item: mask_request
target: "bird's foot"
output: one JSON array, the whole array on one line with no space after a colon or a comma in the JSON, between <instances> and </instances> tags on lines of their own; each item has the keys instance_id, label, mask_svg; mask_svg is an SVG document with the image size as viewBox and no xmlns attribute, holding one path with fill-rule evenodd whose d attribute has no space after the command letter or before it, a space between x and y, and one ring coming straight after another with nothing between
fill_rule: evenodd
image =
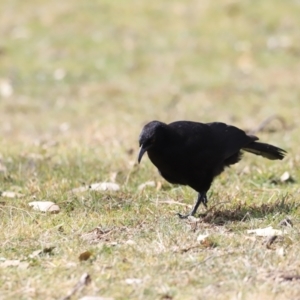
<instances>
[{"instance_id":1,"label":"bird's foot","mask_svg":"<svg viewBox=\"0 0 300 300\"><path fill-rule=\"evenodd\" d=\"M192 216L192 215L191 211L190 213L186 214L177 213L177 215L178 215L180 219L186 219L190 216Z\"/></svg>"},{"instance_id":2,"label":"bird's foot","mask_svg":"<svg viewBox=\"0 0 300 300\"><path fill-rule=\"evenodd\" d=\"M202 202L205 207L206 208L207 208L207 204L208 202L206 197L202 198L202 201L200 201L201 204Z\"/></svg>"},{"instance_id":3,"label":"bird's foot","mask_svg":"<svg viewBox=\"0 0 300 300\"><path fill-rule=\"evenodd\" d=\"M196 203L192 210L191 209L190 213L184 215L180 213L177 213L180 219L186 219L190 216L194 216L196 213L198 208L201 203L207 208L207 199L206 192L203 192L198 194L198 198Z\"/></svg>"}]
</instances>

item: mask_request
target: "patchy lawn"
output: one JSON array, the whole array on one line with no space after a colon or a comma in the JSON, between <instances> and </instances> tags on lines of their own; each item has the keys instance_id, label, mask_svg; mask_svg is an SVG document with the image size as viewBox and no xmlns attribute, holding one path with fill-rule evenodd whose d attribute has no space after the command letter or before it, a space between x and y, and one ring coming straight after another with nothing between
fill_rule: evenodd
<instances>
[{"instance_id":1,"label":"patchy lawn","mask_svg":"<svg viewBox=\"0 0 300 300\"><path fill-rule=\"evenodd\" d=\"M300 296L299 219L300 67L299 59L300 51L300 5L295 1L202 1L107 1L24 1L17 0L0 2L0 28L2 38L0 44L0 225L0 299L79 299L87 295L115 299L296 299ZM271 161L249 154L244 154L244 159L217 178L208 194L210 207L206 211L202 206L196 219L180 220L175 213L188 211L195 200L197 194L188 187L174 186L164 182L146 156L141 165L137 165L138 136L143 125L154 118L167 122L186 119L205 122L216 121L227 122L249 131L258 129L260 140L279 146L289 152L284 161ZM35 210L29 203L49 200L56 206L53 213ZM266 234L248 231L270 227ZM108 182L116 185L93 185Z\"/></svg>"}]
</instances>

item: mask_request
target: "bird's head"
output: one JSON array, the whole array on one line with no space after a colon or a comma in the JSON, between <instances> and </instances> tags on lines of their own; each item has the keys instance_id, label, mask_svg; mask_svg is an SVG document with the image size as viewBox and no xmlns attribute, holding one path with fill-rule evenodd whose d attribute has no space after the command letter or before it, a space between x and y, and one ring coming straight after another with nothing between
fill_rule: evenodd
<instances>
[{"instance_id":1,"label":"bird's head","mask_svg":"<svg viewBox=\"0 0 300 300\"><path fill-rule=\"evenodd\" d=\"M141 133L139 137L139 144L140 148L138 156L138 162L140 163L141 160L145 152L159 143L163 140L164 133L167 126L166 124L158 121L152 121L144 126Z\"/></svg>"}]
</instances>

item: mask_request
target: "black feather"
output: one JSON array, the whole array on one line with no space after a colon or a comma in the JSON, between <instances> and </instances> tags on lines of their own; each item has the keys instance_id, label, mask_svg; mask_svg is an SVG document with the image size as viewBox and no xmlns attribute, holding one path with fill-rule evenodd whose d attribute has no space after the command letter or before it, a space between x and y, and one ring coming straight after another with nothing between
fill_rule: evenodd
<instances>
[{"instance_id":1,"label":"black feather","mask_svg":"<svg viewBox=\"0 0 300 300\"><path fill-rule=\"evenodd\" d=\"M251 153L262 156L271 160L282 160L284 157L286 153L286 151L275 146L269 144L257 142L254 142L247 145L248 146L241 148L244 150Z\"/></svg>"}]
</instances>

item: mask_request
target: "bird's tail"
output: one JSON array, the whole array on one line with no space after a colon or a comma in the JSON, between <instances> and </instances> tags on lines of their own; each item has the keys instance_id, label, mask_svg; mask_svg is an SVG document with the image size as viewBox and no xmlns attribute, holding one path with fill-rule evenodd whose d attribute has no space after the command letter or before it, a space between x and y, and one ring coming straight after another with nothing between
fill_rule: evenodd
<instances>
[{"instance_id":1,"label":"bird's tail","mask_svg":"<svg viewBox=\"0 0 300 300\"><path fill-rule=\"evenodd\" d=\"M262 156L271 160L282 160L284 157L286 153L286 151L284 150L269 144L257 142L252 142L242 149L248 152L258 155Z\"/></svg>"}]
</instances>

